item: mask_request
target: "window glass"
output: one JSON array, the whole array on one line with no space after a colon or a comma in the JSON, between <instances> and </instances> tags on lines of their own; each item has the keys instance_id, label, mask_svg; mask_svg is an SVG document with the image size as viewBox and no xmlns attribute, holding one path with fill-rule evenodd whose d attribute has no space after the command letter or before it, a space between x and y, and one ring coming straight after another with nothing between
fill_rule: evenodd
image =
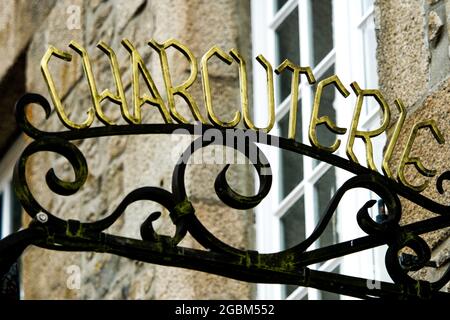
<instances>
[{"instance_id":1,"label":"window glass","mask_svg":"<svg viewBox=\"0 0 450 320\"><path fill-rule=\"evenodd\" d=\"M313 47L314 67L333 49L333 39L332 16L332 5L331 0L318 0L314 1L311 1L312 13L312 31Z\"/></svg>"},{"instance_id":2,"label":"window glass","mask_svg":"<svg viewBox=\"0 0 450 320\"><path fill-rule=\"evenodd\" d=\"M302 196L294 205L290 207L288 211L285 213L281 219L282 224L283 248L289 248L293 247L305 239L305 216L304 199ZM291 285L285 285L285 297L289 296L299 286Z\"/></svg>"},{"instance_id":3,"label":"window glass","mask_svg":"<svg viewBox=\"0 0 450 320\"><path fill-rule=\"evenodd\" d=\"M301 242L305 239L305 215L304 200L302 196L294 205L289 208L289 210L285 213L281 219L283 231L284 248L289 248L293 247Z\"/></svg>"},{"instance_id":4,"label":"window glass","mask_svg":"<svg viewBox=\"0 0 450 320\"><path fill-rule=\"evenodd\" d=\"M298 30L299 26L298 11L296 7L278 28L276 31L277 46L277 60L278 64L287 59L298 65L300 64L300 60L299 51L300 53ZM280 101L282 101L287 97L288 97L291 91L291 83L292 73L285 69L278 77L279 81L279 92L278 96Z\"/></svg>"},{"instance_id":5,"label":"window glass","mask_svg":"<svg viewBox=\"0 0 450 320\"><path fill-rule=\"evenodd\" d=\"M276 3L276 9L277 11L281 9L288 1L289 0L277 0Z\"/></svg>"},{"instance_id":6,"label":"window glass","mask_svg":"<svg viewBox=\"0 0 450 320\"><path fill-rule=\"evenodd\" d=\"M335 86L329 85L324 88L322 92L320 104L319 109L319 117L324 116L328 116L332 122L336 124L336 111L334 107L334 103L336 91ZM321 146L329 147L332 146L335 141L337 135L328 129L324 123L316 127L316 132L317 138ZM319 78L313 88L315 93L317 89L317 83L335 74L334 65L329 68L323 76ZM314 159L313 164L315 166L319 164L320 162Z\"/></svg>"},{"instance_id":7,"label":"window glass","mask_svg":"<svg viewBox=\"0 0 450 320\"><path fill-rule=\"evenodd\" d=\"M287 196L304 178L303 167L303 156L294 152L285 150L280 152L280 168L281 172L280 176L280 184L281 188L280 193L283 198ZM289 128L289 113L287 113L282 119L279 123L280 131L280 135L283 137L287 137ZM296 140L301 142L302 136L302 124L301 113L297 114Z\"/></svg>"},{"instance_id":8,"label":"window glass","mask_svg":"<svg viewBox=\"0 0 450 320\"><path fill-rule=\"evenodd\" d=\"M336 171L334 167L331 167L318 181L315 186L317 206L318 210L318 222L324 215L331 198L335 194L336 190ZM329 221L325 230L320 237L319 242L321 247L328 246L337 243L337 222L336 215L335 213L330 221Z\"/></svg>"}]
</instances>

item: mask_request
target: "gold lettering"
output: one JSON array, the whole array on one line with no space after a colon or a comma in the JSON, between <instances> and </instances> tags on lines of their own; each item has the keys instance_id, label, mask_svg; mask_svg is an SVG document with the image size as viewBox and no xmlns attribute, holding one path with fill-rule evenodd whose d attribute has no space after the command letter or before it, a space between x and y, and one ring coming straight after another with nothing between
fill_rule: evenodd
<instances>
[{"instance_id":1,"label":"gold lettering","mask_svg":"<svg viewBox=\"0 0 450 320\"><path fill-rule=\"evenodd\" d=\"M350 85L357 96L357 100L351 124L350 131L347 143L346 152L349 159L357 163L359 163L353 151L354 142L356 137L360 138L364 141L366 148L366 158L368 167L373 170L377 171L373 158L373 149L371 141L371 137L376 137L386 130L390 120L390 110L387 104L379 90L362 90L356 82L354 82ZM383 118L381 126L375 130L361 131L357 129L363 102L365 96L373 96L380 106L383 112Z\"/></svg>"},{"instance_id":2,"label":"gold lettering","mask_svg":"<svg viewBox=\"0 0 450 320\"><path fill-rule=\"evenodd\" d=\"M392 136L390 140L383 159L382 165L382 169L385 176L394 180L394 176L391 171L389 167L389 162L392 156L394 148L398 140L400 132L405 120L406 116L406 109L401 100L396 98L395 103L399 112L399 119L398 119Z\"/></svg>"},{"instance_id":3,"label":"gold lettering","mask_svg":"<svg viewBox=\"0 0 450 320\"><path fill-rule=\"evenodd\" d=\"M50 73L48 65L50 60L52 56L54 56L65 61L72 61L72 56L67 52L59 50L52 46L50 46L47 50L43 57L41 61L41 70L48 88L52 100L56 110L58 116L63 124L69 129L73 129L77 130L86 128L90 126L94 120L94 111L91 107L87 112L87 119L80 124L75 123L68 118L65 111L60 98L57 92L55 84L53 79Z\"/></svg>"},{"instance_id":4,"label":"gold lettering","mask_svg":"<svg viewBox=\"0 0 450 320\"><path fill-rule=\"evenodd\" d=\"M244 119L244 125L248 128L255 130L258 130L249 120L249 116L248 93L247 77L246 64L245 60L236 49L232 48L230 52L231 57L239 64L239 74L240 88L241 108L243 113ZM253 127L248 126L249 122Z\"/></svg>"},{"instance_id":5,"label":"gold lettering","mask_svg":"<svg viewBox=\"0 0 450 320\"><path fill-rule=\"evenodd\" d=\"M158 43L154 40L150 40L149 45L156 50L159 56L166 89L169 109L172 116L178 123L190 123L181 115L176 111L174 95L180 95L185 101L189 107L193 115L195 120L200 121L204 124L208 123L203 117L200 112L196 102L192 96L187 90L195 81L197 77L198 69L197 61L195 57L189 49L175 39L171 39L161 44ZM184 55L190 64L190 76L185 82L178 86L173 86L167 57L166 49L172 47L176 49Z\"/></svg>"},{"instance_id":6,"label":"gold lettering","mask_svg":"<svg viewBox=\"0 0 450 320\"><path fill-rule=\"evenodd\" d=\"M49 69L49 62L53 56L69 63L74 57L69 53L50 46L41 60L41 69L58 117L67 128L74 130L88 129L92 124L95 116L105 125L115 125L114 121L106 116L100 104L106 99L120 106L122 116L128 124L142 124L142 106L146 103L157 107L165 122L190 123L176 110L175 99L176 94L184 99L196 121L207 124L207 120L200 112L198 105L189 90L197 79L198 63L191 50L173 38L160 44L152 39L147 43L158 53L168 101L166 106L142 58L130 41L123 38L122 43L129 53L132 66L133 112L129 110L116 53L102 40L96 45L108 57L116 88L115 92L105 89L99 94L90 59L84 47L72 40L68 46L81 56L84 73L88 82L93 104L87 111L87 118L81 123L76 123L69 119L56 89L55 83ZM217 46L213 46L201 58L201 74L205 105L211 125L222 128L235 128L242 118L247 129L269 133L275 125L275 108L273 68L263 55L258 55L256 59L266 71L268 119L266 127L257 127L251 118L248 95L248 78L246 61L235 48L226 53ZM387 129L391 116L389 106L379 90L371 89L361 89L356 81L350 85L357 98L346 146L346 154L352 162L359 163L353 149L355 138L361 138L365 146L367 166L372 170L378 171L373 158L372 138L379 136ZM429 178L436 176L436 170L426 168L418 157L410 156L411 150L420 129L429 128L439 144L444 144L445 140L434 120L427 120L415 124L411 131L401 157L397 172L393 173L389 165L407 115L406 109L401 99L396 99L395 104L399 112L399 116L383 157L381 172L390 179L396 179L403 185L418 192L425 190L429 183L429 179L418 185L414 185L407 181L405 171L406 165L414 165L420 175ZM235 61L239 68L240 103L242 111L236 111L231 121L226 122L219 119L213 109L211 87L208 71L208 62L214 55L229 66ZM337 135L344 135L348 129L340 127L327 115L319 116L321 101L324 89L331 84L346 99L350 94L336 74L318 82L316 89L308 131L309 140L312 146L320 150L333 153L341 146L341 140L337 138L330 146L320 145L317 134L317 127L324 124L329 131ZM288 139L295 140L298 108L299 88L301 74L305 75L309 84L314 84L316 80L310 67L301 67L286 59L274 71L278 75L286 69L292 72L291 81ZM383 113L383 118L379 127L373 130L359 130L358 126L365 97L373 97ZM190 66L190 76L179 85L173 85L167 54L168 48L174 48L186 58ZM143 77L150 94L140 94L139 75Z\"/></svg>"},{"instance_id":7,"label":"gold lettering","mask_svg":"<svg viewBox=\"0 0 450 320\"><path fill-rule=\"evenodd\" d=\"M205 104L208 112L208 116L211 122L216 125L223 128L232 128L236 126L239 122L241 118L241 114L240 111L236 111L234 118L229 122L224 122L218 119L213 109L212 104L212 100L210 82L208 72L208 61L211 57L216 56L226 64L230 65L233 61L231 57L217 46L212 46L203 56L201 60L202 85L203 85Z\"/></svg>"},{"instance_id":8,"label":"gold lettering","mask_svg":"<svg viewBox=\"0 0 450 320\"><path fill-rule=\"evenodd\" d=\"M420 185L415 186L411 184L406 180L405 175L405 166L413 164L420 174L426 177L432 177L436 175L436 170L432 170L425 168L421 161L418 157L410 157L411 149L418 132L422 128L429 128L431 131L434 137L438 142L440 144L444 144L445 140L443 136L439 130L434 120L427 120L415 124L408 138L407 143L402 155L400 164L397 173L399 181L404 185L418 192L422 191L428 186L429 180L426 181Z\"/></svg>"},{"instance_id":9,"label":"gold lettering","mask_svg":"<svg viewBox=\"0 0 450 320\"><path fill-rule=\"evenodd\" d=\"M275 109L274 94L274 90L273 69L271 65L265 58L263 55L259 55L255 58L264 68L266 71L267 93L268 95L268 123L266 127L260 128L255 126L251 119L250 112L249 113L248 102L243 111L244 119L244 123L247 128L254 130L262 130L267 133L272 129L275 123ZM242 88L241 90L241 96L242 94Z\"/></svg>"},{"instance_id":10,"label":"gold lettering","mask_svg":"<svg viewBox=\"0 0 450 320\"><path fill-rule=\"evenodd\" d=\"M113 103L120 105L122 117L130 124L139 124L139 119L134 117L130 114L127 101L125 96L123 84L122 79L120 73L120 69L118 64L116 55L112 49L108 45L101 40L96 46L107 55L110 61L111 69L114 79L117 91L117 94L113 94L110 90L106 89L101 93L99 99L99 103L105 99L109 99Z\"/></svg>"},{"instance_id":11,"label":"gold lettering","mask_svg":"<svg viewBox=\"0 0 450 320\"><path fill-rule=\"evenodd\" d=\"M323 116L319 117L319 110L323 89L327 86L333 84L344 97L348 97L350 94L336 75L330 77L320 81L317 86L317 89L315 95L313 107L309 129L309 138L311 145L316 147L319 149L333 153L340 147L341 140L337 139L331 147L323 146L319 143L317 136L316 129L317 125L325 124L327 128L331 131L336 134L345 134L347 130L339 127L333 123L329 116Z\"/></svg>"},{"instance_id":12,"label":"gold lettering","mask_svg":"<svg viewBox=\"0 0 450 320\"><path fill-rule=\"evenodd\" d=\"M305 74L310 84L314 84L316 81L313 75L310 67L301 67L296 65L290 61L286 59L276 68L275 73L280 74L283 70L287 69L292 71L291 90L291 101L289 121L288 139L295 139L296 129L297 114L298 104L298 90L300 79L300 74Z\"/></svg>"},{"instance_id":13,"label":"gold lettering","mask_svg":"<svg viewBox=\"0 0 450 320\"><path fill-rule=\"evenodd\" d=\"M142 58L132 44L128 39L123 39L121 43L126 48L130 55L132 65L133 81L133 94L134 114L138 123L142 123L141 107L146 103L157 107L166 123L172 123L172 120L168 111L147 68ZM152 97L146 94L140 96L139 79L139 73L142 74Z\"/></svg>"},{"instance_id":14,"label":"gold lettering","mask_svg":"<svg viewBox=\"0 0 450 320\"><path fill-rule=\"evenodd\" d=\"M100 94L98 92L89 57L87 51L80 45L76 42L72 40L69 45L69 47L79 54L82 58L84 71L87 78L91 94L91 98L93 103L96 114L99 120L106 125L113 125L114 123L113 121L107 118L100 106L101 98Z\"/></svg>"}]
</instances>

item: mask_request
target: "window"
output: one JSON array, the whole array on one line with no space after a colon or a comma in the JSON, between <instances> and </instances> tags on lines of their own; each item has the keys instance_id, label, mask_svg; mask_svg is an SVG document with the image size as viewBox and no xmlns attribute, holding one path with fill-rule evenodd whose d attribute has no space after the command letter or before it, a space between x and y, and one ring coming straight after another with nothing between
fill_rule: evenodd
<instances>
[{"instance_id":1,"label":"window","mask_svg":"<svg viewBox=\"0 0 450 320\"><path fill-rule=\"evenodd\" d=\"M373 0L252 0L252 38L254 56L261 53L276 67L285 59L303 67L310 66L317 82L336 73L347 89L352 81L357 81L362 88L377 89L375 49L376 45L373 18ZM269 147L260 146L270 160L275 175L272 190L257 210L257 249L262 252L275 252L291 247L306 238L316 227L329 201L339 186L352 175L324 163L286 151L275 150ZM285 71L275 78L276 122L272 134L287 137L291 99L291 73ZM341 127L348 128L352 117L355 97L345 98L328 88L323 91L320 114L327 115ZM305 76L300 75L299 94L295 140L309 145L308 130L316 85L310 85ZM286 298L291 299L340 299L339 295L302 287L274 285L258 285L258 297L264 299ZM372 258L360 257L357 264L345 257L332 260L311 267L325 271L373 277L374 264L378 261L374 250L365 254ZM327 246L360 234L356 225L350 229L343 221L343 214L338 210L322 236L309 249ZM265 115L257 110L265 110L265 78L260 66L255 63L253 72L254 78L254 115L257 123L265 123ZM359 126L366 129L379 126L380 116L377 103L366 99ZM357 200L346 198L346 208L352 208L355 215L344 218L356 220L356 212L372 195L367 192ZM318 141L324 145L331 145L337 137L324 126L318 126ZM364 145L355 143L355 152L361 163L365 163ZM374 149L382 150L385 137L377 137L374 142ZM345 158L345 137L340 136L342 142L337 154ZM381 164L381 153L374 158L377 164ZM354 265L360 266L356 271ZM385 275L379 280L385 280Z\"/></svg>"}]
</instances>

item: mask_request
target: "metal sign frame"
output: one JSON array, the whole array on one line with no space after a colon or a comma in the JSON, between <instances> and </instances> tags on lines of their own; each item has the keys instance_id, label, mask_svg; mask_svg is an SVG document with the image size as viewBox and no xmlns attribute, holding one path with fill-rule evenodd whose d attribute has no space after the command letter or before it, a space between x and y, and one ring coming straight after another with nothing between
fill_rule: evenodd
<instances>
[{"instance_id":1,"label":"metal sign frame","mask_svg":"<svg viewBox=\"0 0 450 320\"><path fill-rule=\"evenodd\" d=\"M40 95L28 93L16 104L16 119L22 131L34 140L26 148L16 163L13 179L14 189L24 209L32 220L28 227L0 240L0 276L6 274L28 246L33 245L46 249L64 251L88 251L109 253L145 262L191 269L206 272L253 283L274 283L304 286L365 299L377 298L392 299L448 299L450 295L440 291L450 280L450 265L439 280L432 282L415 280L409 273L430 265L431 251L428 245L419 235L450 226L450 206L440 204L397 182L357 163L337 156L329 152L288 139L259 132L255 141L247 140L242 150L225 138L228 133L245 135L250 130L217 128L210 125L176 124L135 124L98 127L72 131L50 132L41 131L32 125L27 118L25 110L28 104L39 105L49 118L51 111L48 101ZM271 144L276 140L280 149L296 153L300 156L307 156L343 169L356 175L347 181L336 191L314 232L303 241L293 247L277 253L263 254L256 251L237 249L219 240L197 218L193 204L189 200L184 183L185 172L189 157L196 151L210 145L225 145L240 152L249 159L251 154L258 155L251 161L259 177L259 191L253 196L240 195L229 186L226 176L228 164L215 179L215 192L224 204L235 209L251 209L258 205L270 190L272 179L269 162L256 144ZM77 192L86 181L88 170L86 159L73 141L78 140L117 135L175 134L173 132L187 134L202 133L184 152L173 170L171 191L152 186L139 188L126 195L116 209L104 218L94 222L84 222L76 220L63 220L47 210L34 198L26 178L26 164L30 156L39 152L54 152L66 158L70 163L75 174L74 181L64 181L57 177L52 169L47 172L46 181L50 189L56 194L68 196ZM321 235L335 213L340 201L345 193L354 188L366 188L377 194L385 203L389 219L378 223L369 216L368 209L377 202L371 199L357 212L353 213L359 226L368 235L314 250L307 250ZM377 286L367 286L372 280L310 269L310 265L387 244L385 266L394 283L379 282ZM176 231L172 237L158 234L151 224L161 216L159 212L152 212L140 227L141 239L132 239L105 232L124 212L131 203L142 200L154 201L168 210ZM400 196L437 215L432 218L404 225L399 224L403 212ZM183 247L178 244L188 233L206 249L202 250ZM443 193L443 182L450 179L450 172L446 171L438 177L436 185L438 192ZM406 259L399 252L407 246L415 252ZM224 139L206 137L203 133L212 129Z\"/></svg>"}]
</instances>

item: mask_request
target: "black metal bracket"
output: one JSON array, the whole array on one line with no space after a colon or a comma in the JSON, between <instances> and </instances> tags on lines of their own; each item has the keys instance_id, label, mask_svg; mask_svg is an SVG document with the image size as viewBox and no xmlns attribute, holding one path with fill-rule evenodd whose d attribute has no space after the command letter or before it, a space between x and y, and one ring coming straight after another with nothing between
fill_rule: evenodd
<instances>
[{"instance_id":1,"label":"black metal bracket","mask_svg":"<svg viewBox=\"0 0 450 320\"><path fill-rule=\"evenodd\" d=\"M241 150L226 140L201 136L188 147L173 170L171 191L151 186L139 188L127 194L117 208L103 219L93 222L85 222L61 219L44 208L34 197L28 185L25 172L27 160L35 153L45 151L57 152L69 161L75 173L74 181L64 181L58 178L52 169L47 172L46 181L50 189L56 194L68 196L77 192L87 180L88 168L85 157L72 141L91 138L118 135L167 134L180 133L180 127L186 135L213 129L225 136L229 130L239 131L240 129L219 129L205 125L199 127L189 124L151 124L106 126L74 131L44 132L34 127L27 119L25 109L30 103L41 106L49 118L51 109L47 99L37 94L26 94L16 104L16 119L22 131L34 140L25 149L16 164L13 177L14 189L24 209L33 218L28 227L11 235L0 241L0 275L5 275L27 246L32 245L47 249L69 251L90 251L110 253L141 261L202 271L249 282L289 284L314 288L366 299L376 298L395 299L448 299L450 295L440 291L450 280L450 266L439 280L430 282L416 280L408 273L430 266L431 249L419 235L450 226L450 206L438 203L402 185L358 164L329 153L295 141L258 132L256 141L246 141L245 148ZM215 191L223 203L234 209L251 209L258 205L269 192L272 181L269 162L255 143L272 144L275 140L279 148L317 159L355 174L337 190L316 228L308 238L295 246L277 253L267 254L237 249L219 240L200 222L195 213L195 209L187 196L184 179L188 159L197 150L209 145L220 144L233 148L249 157L251 152L256 152L257 157L253 163L257 173L260 187L256 195L246 196L239 194L230 187L226 179L227 165L215 180ZM356 214L358 224L366 236L316 249L308 250L324 231L344 194L353 188L363 188L371 190L383 200L390 218L382 223L374 222L367 211L375 204L375 200L368 201ZM385 264L393 283L379 282L377 286L368 285L372 280L313 270L307 266L375 247L387 244ZM176 231L172 237L157 234L151 224L160 217L160 213L152 213L140 227L141 239L133 239L107 233L106 229L115 223L131 203L143 200L149 200L160 204L168 210ZM403 213L399 195L437 215L433 218L405 225L398 224ZM206 250L199 250L178 246L187 233L197 240ZM437 179L437 189L443 194L443 181L450 178L448 170ZM406 260L400 253L405 246L411 248L415 253Z\"/></svg>"}]
</instances>

